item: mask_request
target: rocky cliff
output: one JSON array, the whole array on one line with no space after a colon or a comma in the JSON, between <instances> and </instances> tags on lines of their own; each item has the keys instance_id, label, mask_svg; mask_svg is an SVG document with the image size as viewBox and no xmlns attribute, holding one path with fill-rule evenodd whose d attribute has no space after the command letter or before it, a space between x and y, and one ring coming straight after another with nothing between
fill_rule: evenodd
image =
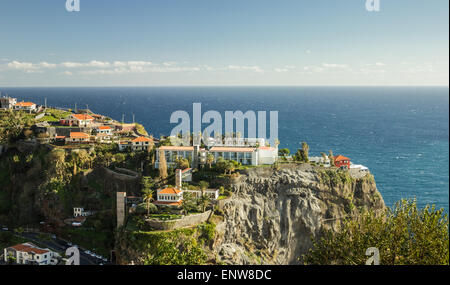
<instances>
[{"instance_id":1,"label":"rocky cliff","mask_svg":"<svg viewBox=\"0 0 450 285\"><path fill-rule=\"evenodd\" d=\"M384 202L377 189L372 174L367 174L360 178L355 178L347 172L337 170L319 168L308 164L285 168L278 170L270 168L255 168L244 172L232 183L233 197L219 202L219 207L223 212L224 220L216 226L217 233L213 248L218 262L230 264L297 264L301 262L299 258L312 246L311 237L318 237L323 229L330 229L337 230L341 221L345 217L352 217L358 208L381 210L385 208Z\"/></svg>"},{"instance_id":2,"label":"rocky cliff","mask_svg":"<svg viewBox=\"0 0 450 285\"><path fill-rule=\"evenodd\" d=\"M166 264L191 264L192 260L197 264L299 264L301 256L312 246L312 238L319 237L324 229L338 230L343 218L356 216L357 209L383 210L385 206L371 174L359 173L352 175L348 172L335 169L327 169L307 164L276 168L266 167L254 168L240 172L239 176L232 178L228 186L234 192L230 198L219 201L210 225L215 225L213 234L208 234L211 238L201 240L203 234L199 234L205 225L186 229L180 229L172 231L133 231L126 230L119 232L116 241L116 249L119 264L153 264L159 262ZM200 247L204 254L204 258L193 257ZM170 260L165 260L168 251L175 257Z\"/></svg>"}]
</instances>

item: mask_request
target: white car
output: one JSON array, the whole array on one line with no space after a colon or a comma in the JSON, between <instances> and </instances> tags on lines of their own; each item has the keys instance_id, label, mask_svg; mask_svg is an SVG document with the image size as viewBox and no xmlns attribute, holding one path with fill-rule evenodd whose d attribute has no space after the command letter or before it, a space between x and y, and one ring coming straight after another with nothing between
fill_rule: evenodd
<instances>
[{"instance_id":1,"label":"white car","mask_svg":"<svg viewBox=\"0 0 450 285\"><path fill-rule=\"evenodd\" d=\"M107 262L107 258L103 258L102 261Z\"/></svg>"},{"instance_id":2,"label":"white car","mask_svg":"<svg viewBox=\"0 0 450 285\"><path fill-rule=\"evenodd\" d=\"M7 227L3 227L2 230L4 231L8 231L8 228Z\"/></svg>"},{"instance_id":3,"label":"white car","mask_svg":"<svg viewBox=\"0 0 450 285\"><path fill-rule=\"evenodd\" d=\"M88 250L86 250L85 253L86 254L90 255L92 253Z\"/></svg>"}]
</instances>

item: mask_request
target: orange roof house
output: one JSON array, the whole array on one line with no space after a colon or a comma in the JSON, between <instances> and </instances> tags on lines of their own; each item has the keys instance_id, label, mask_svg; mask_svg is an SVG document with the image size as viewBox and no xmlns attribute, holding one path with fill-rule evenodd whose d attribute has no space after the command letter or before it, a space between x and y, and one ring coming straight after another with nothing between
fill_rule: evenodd
<instances>
[{"instance_id":1,"label":"orange roof house","mask_svg":"<svg viewBox=\"0 0 450 285\"><path fill-rule=\"evenodd\" d=\"M340 168L343 169L350 169L350 158L346 157L342 155L336 155L338 156L334 156L334 162L335 166Z\"/></svg>"},{"instance_id":2,"label":"orange roof house","mask_svg":"<svg viewBox=\"0 0 450 285\"><path fill-rule=\"evenodd\" d=\"M23 107L33 107L31 106L35 105L35 103L29 102L19 102L14 106Z\"/></svg>"},{"instance_id":3,"label":"orange roof house","mask_svg":"<svg viewBox=\"0 0 450 285\"><path fill-rule=\"evenodd\" d=\"M82 132L70 132L70 134L69 139L73 141L74 140L87 140L91 137L87 134Z\"/></svg>"},{"instance_id":4,"label":"orange roof house","mask_svg":"<svg viewBox=\"0 0 450 285\"><path fill-rule=\"evenodd\" d=\"M154 203L155 205L168 206L175 206L177 207L181 205L183 199L182 195L183 191L172 187L166 187L166 188L158 190L157 193L157 199Z\"/></svg>"},{"instance_id":5,"label":"orange roof house","mask_svg":"<svg viewBox=\"0 0 450 285\"><path fill-rule=\"evenodd\" d=\"M152 139L144 137L141 136L141 137L136 138L132 140L133 143L146 142L152 142Z\"/></svg>"},{"instance_id":6,"label":"orange roof house","mask_svg":"<svg viewBox=\"0 0 450 285\"><path fill-rule=\"evenodd\" d=\"M95 119L91 116L87 114L72 114L72 117L78 120L83 121L88 121L93 120Z\"/></svg>"},{"instance_id":7,"label":"orange roof house","mask_svg":"<svg viewBox=\"0 0 450 285\"><path fill-rule=\"evenodd\" d=\"M174 188L166 188L161 190L160 190L158 194L180 194L182 191L178 189Z\"/></svg>"}]
</instances>

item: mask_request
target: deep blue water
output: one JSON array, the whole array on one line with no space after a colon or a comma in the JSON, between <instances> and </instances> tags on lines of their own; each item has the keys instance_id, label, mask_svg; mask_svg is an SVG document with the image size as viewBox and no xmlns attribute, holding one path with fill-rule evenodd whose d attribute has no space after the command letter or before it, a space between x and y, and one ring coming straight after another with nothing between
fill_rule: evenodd
<instances>
[{"instance_id":1,"label":"deep blue water","mask_svg":"<svg viewBox=\"0 0 450 285\"><path fill-rule=\"evenodd\" d=\"M75 101L79 108L84 108L87 103L94 112L105 114L119 121L125 113L125 121L130 122L134 113L137 122L141 123L154 135L169 134L174 125L170 124L169 119L172 112L178 110L185 110L192 114L192 103L197 102L202 103L202 111L217 110L224 116L224 111L279 111L279 137L282 148L287 147L293 152L299 147L302 141L308 142L312 155L332 149L335 154L342 154L351 158L354 163L363 164L369 167L376 179L378 187L387 205L392 206L398 199L417 197L419 205L435 204L448 210L449 200L449 87L424 87L418 88L396 87L248 87L244 88L236 87L181 87L123 88L4 88L0 90L20 99L31 100L42 105L46 96L48 105L74 108Z\"/></svg>"}]
</instances>

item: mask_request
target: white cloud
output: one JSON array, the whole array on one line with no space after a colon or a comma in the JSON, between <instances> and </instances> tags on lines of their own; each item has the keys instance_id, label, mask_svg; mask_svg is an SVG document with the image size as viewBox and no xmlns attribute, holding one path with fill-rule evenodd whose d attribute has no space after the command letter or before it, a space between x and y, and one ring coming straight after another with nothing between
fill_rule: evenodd
<instances>
[{"instance_id":1,"label":"white cloud","mask_svg":"<svg viewBox=\"0 0 450 285\"><path fill-rule=\"evenodd\" d=\"M258 66L249 66L233 65L229 65L228 68L229 70L242 71L251 71L255 72L260 73L264 72L264 70Z\"/></svg>"},{"instance_id":2,"label":"white cloud","mask_svg":"<svg viewBox=\"0 0 450 285\"><path fill-rule=\"evenodd\" d=\"M296 69L296 67L291 65L287 65L283 67L278 67L274 69L274 71L280 73L287 72L291 70Z\"/></svg>"}]
</instances>

